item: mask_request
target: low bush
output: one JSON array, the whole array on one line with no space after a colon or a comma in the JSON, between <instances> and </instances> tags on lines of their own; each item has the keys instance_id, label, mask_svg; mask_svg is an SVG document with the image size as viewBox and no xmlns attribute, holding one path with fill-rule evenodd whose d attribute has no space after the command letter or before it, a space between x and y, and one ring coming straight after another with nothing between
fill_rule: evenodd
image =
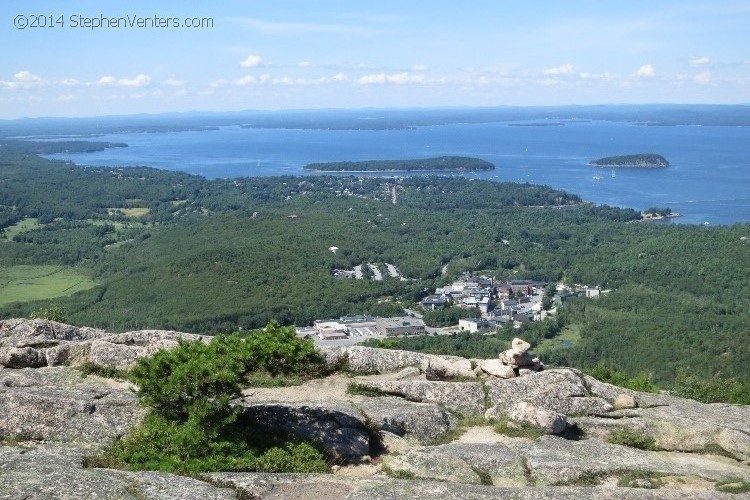
<instances>
[{"instance_id":1,"label":"low bush","mask_svg":"<svg viewBox=\"0 0 750 500\"><path fill-rule=\"evenodd\" d=\"M587 374L603 382L629 389L637 391L656 393L659 391L658 387L651 383L646 375L640 374L635 377L631 377L621 372L615 370L605 364L600 362L600 363L592 367L582 370Z\"/></svg>"},{"instance_id":2,"label":"low bush","mask_svg":"<svg viewBox=\"0 0 750 500\"><path fill-rule=\"evenodd\" d=\"M241 421L241 409L231 404L241 393L241 389L248 379L281 380L319 373L322 369L322 362L311 341L296 339L293 328L284 328L271 322L267 327L242 338L236 335L215 336L209 344L198 342L181 342L176 349L160 351L150 358L141 358L130 372L130 379L141 388L138 393L140 401L151 409L141 425L107 449L102 456L90 458L87 463L92 466L117 467L134 470L156 470L189 474L213 471L322 472L329 470L323 453L310 444L284 441L263 435L257 435Z\"/></svg>"}]
</instances>

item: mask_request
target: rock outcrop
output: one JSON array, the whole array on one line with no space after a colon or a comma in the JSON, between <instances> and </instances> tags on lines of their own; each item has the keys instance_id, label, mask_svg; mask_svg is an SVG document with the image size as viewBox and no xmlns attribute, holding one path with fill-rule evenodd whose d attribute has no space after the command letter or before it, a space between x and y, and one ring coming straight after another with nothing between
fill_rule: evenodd
<instances>
[{"instance_id":1,"label":"rock outcrop","mask_svg":"<svg viewBox=\"0 0 750 500\"><path fill-rule=\"evenodd\" d=\"M236 403L244 408L241 420L260 432L291 436L320 443L338 465L334 474L213 473L191 478L156 472L134 472L82 467L86 457L100 453L103 447L135 426L145 414L128 382L83 375L70 365L91 362L104 366L125 367L161 348L175 347L180 339L207 340L203 337L175 332L143 331L117 335L40 320L4 320L0 328L0 498L304 498L309 499L482 498L626 498L722 499L738 497L722 493L723 482L741 490L750 487L750 407L724 404L708 405L667 395L640 393L603 383L571 368L534 371L536 360L521 340L495 360L478 360L358 347L323 349L328 364L351 369L349 374L309 381L298 387L248 389ZM526 423L546 434L540 438L515 438L496 434L494 420ZM608 442L615 435L652 440L654 452ZM370 397L367 391L347 393L350 383L372 389ZM428 374L438 367L439 380L427 380Z\"/></svg>"},{"instance_id":2,"label":"rock outcrop","mask_svg":"<svg viewBox=\"0 0 750 500\"><path fill-rule=\"evenodd\" d=\"M154 330L135 331L119 334L111 334L99 329L72 326L47 320L8 319L0 321L0 367L17 368L68 365L75 366L87 363L120 369L130 369L138 358L151 356L160 349L171 349L176 347L180 340L191 341L198 340L208 342L211 337L170 331Z\"/></svg>"}]
</instances>

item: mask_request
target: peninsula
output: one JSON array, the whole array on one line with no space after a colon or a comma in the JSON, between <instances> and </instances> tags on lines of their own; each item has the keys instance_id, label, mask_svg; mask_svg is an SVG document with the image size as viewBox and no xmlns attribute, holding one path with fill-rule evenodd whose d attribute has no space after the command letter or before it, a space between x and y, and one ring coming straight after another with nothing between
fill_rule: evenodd
<instances>
[{"instance_id":1,"label":"peninsula","mask_svg":"<svg viewBox=\"0 0 750 500\"><path fill-rule=\"evenodd\" d=\"M671 165L664 157L658 154L635 154L633 155L626 155L605 157L591 161L589 165L599 167L628 168L666 168Z\"/></svg>"},{"instance_id":2,"label":"peninsula","mask_svg":"<svg viewBox=\"0 0 750 500\"><path fill-rule=\"evenodd\" d=\"M430 158L399 160L375 160L314 163L306 165L303 169L330 172L395 172L418 171L466 171L495 170L495 165L491 163L477 158L456 156L443 156Z\"/></svg>"}]
</instances>

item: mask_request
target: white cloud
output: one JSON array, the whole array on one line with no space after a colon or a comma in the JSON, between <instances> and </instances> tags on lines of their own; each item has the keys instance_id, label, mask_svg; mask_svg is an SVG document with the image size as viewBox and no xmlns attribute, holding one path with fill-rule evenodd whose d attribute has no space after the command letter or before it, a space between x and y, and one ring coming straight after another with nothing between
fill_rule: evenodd
<instances>
[{"instance_id":1,"label":"white cloud","mask_svg":"<svg viewBox=\"0 0 750 500\"><path fill-rule=\"evenodd\" d=\"M549 68L543 71L544 74L551 75L569 75L573 73L574 69L572 64L568 63L560 66Z\"/></svg>"},{"instance_id":2,"label":"white cloud","mask_svg":"<svg viewBox=\"0 0 750 500\"><path fill-rule=\"evenodd\" d=\"M135 78L131 79L124 78L117 81L118 85L126 87L143 87L149 85L151 81L150 77L144 74L138 74Z\"/></svg>"},{"instance_id":3,"label":"white cloud","mask_svg":"<svg viewBox=\"0 0 750 500\"><path fill-rule=\"evenodd\" d=\"M339 72L331 77L331 80L336 82L347 81L348 79L347 75L341 72Z\"/></svg>"},{"instance_id":4,"label":"white cloud","mask_svg":"<svg viewBox=\"0 0 750 500\"><path fill-rule=\"evenodd\" d=\"M710 83L711 79L712 76L710 72L706 71L707 72L702 72L694 76L693 79L697 84L702 85L706 85Z\"/></svg>"},{"instance_id":5,"label":"white cloud","mask_svg":"<svg viewBox=\"0 0 750 500\"><path fill-rule=\"evenodd\" d=\"M235 84L240 86L244 86L254 84L258 81L255 77L251 76L245 76L235 81Z\"/></svg>"},{"instance_id":6,"label":"white cloud","mask_svg":"<svg viewBox=\"0 0 750 500\"><path fill-rule=\"evenodd\" d=\"M57 101L64 102L72 101L72 100L76 99L76 96L72 94L64 94L57 97Z\"/></svg>"},{"instance_id":7,"label":"white cloud","mask_svg":"<svg viewBox=\"0 0 750 500\"><path fill-rule=\"evenodd\" d=\"M297 63L297 67L298 66L302 68L307 68L315 66L312 63L308 61L301 61Z\"/></svg>"},{"instance_id":8,"label":"white cloud","mask_svg":"<svg viewBox=\"0 0 750 500\"><path fill-rule=\"evenodd\" d=\"M21 71L14 74L12 80L8 81L0 81L0 88L11 89L9 90L22 89L27 89L40 86L44 83L43 79L35 75L28 71Z\"/></svg>"},{"instance_id":9,"label":"white cloud","mask_svg":"<svg viewBox=\"0 0 750 500\"><path fill-rule=\"evenodd\" d=\"M429 68L425 65L421 64L417 64L412 67L412 71L421 72L421 71L425 71Z\"/></svg>"},{"instance_id":10,"label":"white cloud","mask_svg":"<svg viewBox=\"0 0 750 500\"><path fill-rule=\"evenodd\" d=\"M116 79L112 76L103 76L97 81L93 83L93 85L106 86L110 86L115 84L116 83Z\"/></svg>"},{"instance_id":11,"label":"white cloud","mask_svg":"<svg viewBox=\"0 0 750 500\"><path fill-rule=\"evenodd\" d=\"M358 79L357 82L364 85L375 84L384 84L388 83L393 84L424 83L425 79L423 75L412 75L406 71L402 73L388 74L382 73L372 74L363 76Z\"/></svg>"},{"instance_id":12,"label":"white cloud","mask_svg":"<svg viewBox=\"0 0 750 500\"><path fill-rule=\"evenodd\" d=\"M218 79L211 82L209 85L212 88L218 88L222 86L226 83L226 80L222 79Z\"/></svg>"},{"instance_id":13,"label":"white cloud","mask_svg":"<svg viewBox=\"0 0 750 500\"><path fill-rule=\"evenodd\" d=\"M185 85L185 82L177 79L171 78L169 78L162 83L167 86L178 87Z\"/></svg>"},{"instance_id":14,"label":"white cloud","mask_svg":"<svg viewBox=\"0 0 750 500\"><path fill-rule=\"evenodd\" d=\"M247 68L261 67L267 65L263 61L261 57L257 55L249 55L246 59L240 62L240 66Z\"/></svg>"},{"instance_id":15,"label":"white cloud","mask_svg":"<svg viewBox=\"0 0 750 500\"><path fill-rule=\"evenodd\" d=\"M655 75L655 71L654 67L650 64L644 64L636 71L635 75L641 77L647 77L649 78L654 76Z\"/></svg>"},{"instance_id":16,"label":"white cloud","mask_svg":"<svg viewBox=\"0 0 750 500\"><path fill-rule=\"evenodd\" d=\"M68 78L61 80L60 83L65 86L76 86L80 84L80 83L81 82L74 78Z\"/></svg>"},{"instance_id":17,"label":"white cloud","mask_svg":"<svg viewBox=\"0 0 750 500\"><path fill-rule=\"evenodd\" d=\"M174 95L178 95L180 96L189 94L188 90L183 88L179 89L174 92Z\"/></svg>"},{"instance_id":18,"label":"white cloud","mask_svg":"<svg viewBox=\"0 0 750 500\"><path fill-rule=\"evenodd\" d=\"M692 66L704 66L710 64L710 60L708 57L702 56L700 57L694 57L689 60L689 64Z\"/></svg>"}]
</instances>

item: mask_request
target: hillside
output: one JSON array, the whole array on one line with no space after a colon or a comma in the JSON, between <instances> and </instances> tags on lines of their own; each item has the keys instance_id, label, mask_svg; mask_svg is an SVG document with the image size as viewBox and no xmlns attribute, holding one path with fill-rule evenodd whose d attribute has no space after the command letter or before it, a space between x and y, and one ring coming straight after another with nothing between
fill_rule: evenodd
<instances>
[{"instance_id":1,"label":"hillside","mask_svg":"<svg viewBox=\"0 0 750 500\"><path fill-rule=\"evenodd\" d=\"M498 280L523 278L597 285L614 290L606 298L566 302L559 315L560 329L578 332L574 342L550 354L557 363L585 367L602 362L633 377L641 374L668 388L679 374L747 381L750 352L750 269L739 264L748 260L748 226L714 227L626 224L641 217L633 210L586 204L578 196L542 186L475 181L446 177L417 177L394 179L322 176L215 180L149 168L85 168L17 151L0 155L0 264L4 266L0 317L28 316L57 306L71 322L121 331L147 327L206 333L257 328L274 318L285 324L310 325L315 320L357 313L391 316L413 307L430 290L452 281L466 271L495 275ZM366 262L395 264L407 280L350 280L333 278L334 269L349 269ZM66 281L40 279L54 271ZM26 280L34 277L34 293L30 295Z\"/></svg>"}]
</instances>

